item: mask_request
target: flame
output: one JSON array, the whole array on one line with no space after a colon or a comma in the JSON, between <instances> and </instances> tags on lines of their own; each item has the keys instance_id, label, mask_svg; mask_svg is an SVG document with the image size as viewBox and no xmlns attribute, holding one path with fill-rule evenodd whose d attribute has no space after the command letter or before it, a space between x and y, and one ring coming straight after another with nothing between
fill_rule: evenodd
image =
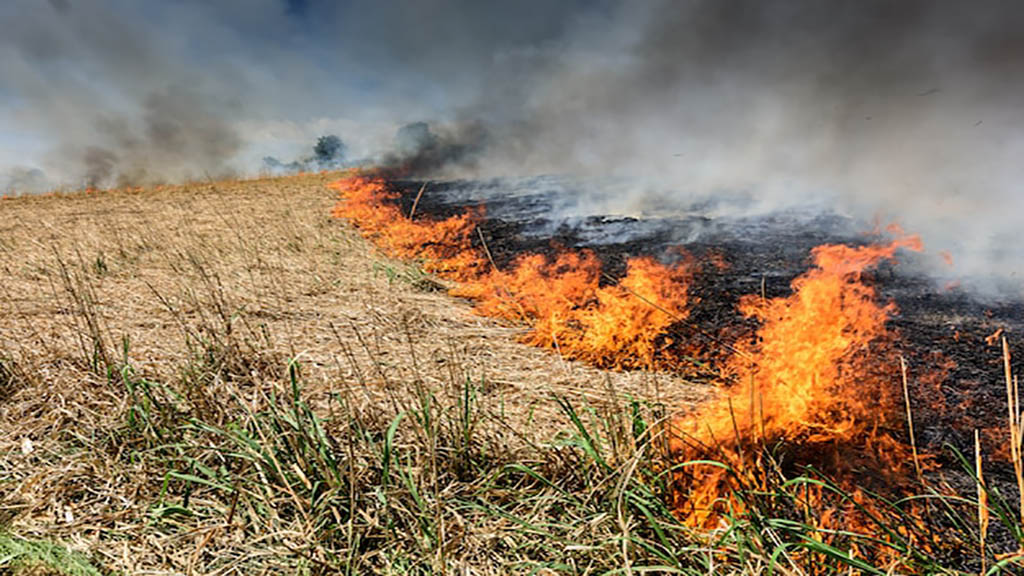
<instances>
[{"instance_id":1,"label":"flame","mask_svg":"<svg viewBox=\"0 0 1024 576\"><path fill-rule=\"evenodd\" d=\"M338 192L342 199L334 208L332 216L346 219L356 224L363 235L370 239L390 257L401 259L421 259L427 271L457 280L474 277L485 263L473 246L473 237L477 222L484 216L482 211L469 211L443 220L427 221L415 221L403 215L395 201L399 198L399 194L390 191L384 179L354 174L327 185Z\"/></svg>"},{"instance_id":2,"label":"flame","mask_svg":"<svg viewBox=\"0 0 1024 576\"><path fill-rule=\"evenodd\" d=\"M890 347L894 336L885 324L896 306L877 304L875 290L861 279L865 270L890 257L900 248L921 250L920 239L908 236L886 245L855 247L840 245L822 245L812 251L813 268L792 282L792 295L773 299L750 296L741 299L741 312L761 322L754 340L737 344L725 370L732 383L717 399L672 424L672 451L683 461L713 458L731 466L741 478L730 476L721 469L687 468L678 478L677 508L692 525L710 525L727 506L740 507L738 502L722 501L743 479L757 483L753 473L759 446L783 447L794 464L810 464L839 475L867 459L885 463L872 468L897 473L907 465L909 450L891 432L900 427L898 373Z\"/></svg>"},{"instance_id":3,"label":"flame","mask_svg":"<svg viewBox=\"0 0 1024 576\"><path fill-rule=\"evenodd\" d=\"M400 195L389 190L387 180L354 173L329 185L341 197L332 214L350 221L390 257L421 260L427 270L459 283L449 293L475 301L474 310L479 314L528 324L531 328L522 341L535 346L555 349L567 358L583 360L605 368L655 367L661 360L661 352L675 343L668 334L672 325L686 318L690 301L687 294L692 268L686 257L669 266L647 256L628 259L625 276L611 284L602 284L607 279L600 261L592 251L559 249L551 256L532 252L518 256L507 271L493 268L485 251L473 244L477 223L483 218L483 209L472 210L442 220L412 219L402 214L396 202Z\"/></svg>"},{"instance_id":4,"label":"flame","mask_svg":"<svg viewBox=\"0 0 1024 576\"><path fill-rule=\"evenodd\" d=\"M722 370L726 385L716 399L668 425L668 452L675 461L689 463L673 471L673 507L691 526L713 526L725 512L743 511L743 503L736 501L737 490L763 487L773 473L764 461L768 453L787 466L811 466L840 478L864 467L887 479L905 476L912 450L901 441L900 374L893 350L895 335L886 325L896 306L878 303L875 291L863 278L865 271L895 256L898 249L921 250L920 239L890 228L899 238L889 244L860 246L824 245L812 250L812 268L791 283L791 296L769 299L753 295L740 299L739 311L759 324L752 338L726 347ZM390 257L420 259L426 269L455 282L449 293L473 300L475 313L528 325L523 342L556 350L564 356L609 368L684 368L675 355L682 344L673 327L685 321L695 300L689 290L695 266L687 255L670 265L646 256L628 259L624 276L616 280L607 276L597 255L589 250L556 249L552 254L530 253L518 255L505 269L497 269L475 235L484 210L472 210L444 219L412 218L402 213L387 180L354 173L331 185L341 196L333 214L350 221ZM822 506L818 521L821 527L843 527L851 508L869 506L863 493L851 483L852 502ZM821 502L835 495L820 488L807 488L807 501ZM729 467L700 464L711 459Z\"/></svg>"},{"instance_id":5,"label":"flame","mask_svg":"<svg viewBox=\"0 0 1024 576\"><path fill-rule=\"evenodd\" d=\"M690 268L686 261L668 266L646 256L628 260L626 274L616 284L601 286L602 264L591 251L562 251L552 257L536 254L520 255L509 272L496 271L453 289L452 294L477 300L475 310L483 315L515 320L522 319L532 322L532 329L522 340L528 344L555 349L567 357L586 361L604 368L648 368L658 365L660 351L671 346L674 340L667 335L671 326L687 317Z\"/></svg>"}]
</instances>

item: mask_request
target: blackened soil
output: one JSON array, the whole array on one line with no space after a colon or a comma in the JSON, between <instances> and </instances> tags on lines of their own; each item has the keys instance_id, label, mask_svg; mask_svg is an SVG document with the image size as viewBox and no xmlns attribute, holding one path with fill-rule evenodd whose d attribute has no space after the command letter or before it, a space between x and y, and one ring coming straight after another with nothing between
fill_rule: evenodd
<instances>
[{"instance_id":1,"label":"blackened soil","mask_svg":"<svg viewBox=\"0 0 1024 576\"><path fill-rule=\"evenodd\" d=\"M623 275L627 258L649 254L667 261L681 257L671 247L681 246L700 266L690 293L699 299L687 321L676 326L673 331L727 355L729 343L751 336L756 327L736 310L740 296L752 294L774 297L790 295L790 282L808 269L811 248L826 243L864 244L873 240L841 217L828 215L786 214L719 220L697 215L658 219L588 217L558 223L550 218L551 194L518 194L508 198L493 194L487 195L485 218L479 229L498 267L507 267L517 255L527 252L553 253L561 248L587 248L597 253L610 277ZM940 289L934 281L897 263L885 263L865 277L875 286L882 300L895 303L898 310L890 323L900 333L901 354L906 357L917 440L922 450L936 455L951 483L965 483L950 447L972 456L974 429L981 430L990 481L1004 487L1004 495L1014 491L1012 466L998 454L1007 452L1005 379L1000 344L986 339L1000 328L1010 336L1012 358L1024 358L1024 301L984 302L959 289ZM464 192L467 182L431 182L420 198L415 213L435 219L460 213L475 203ZM422 182L396 182L404 210L410 210ZM898 359L890 359L894 378L900 374ZM1024 372L1015 359L1014 373Z\"/></svg>"}]
</instances>

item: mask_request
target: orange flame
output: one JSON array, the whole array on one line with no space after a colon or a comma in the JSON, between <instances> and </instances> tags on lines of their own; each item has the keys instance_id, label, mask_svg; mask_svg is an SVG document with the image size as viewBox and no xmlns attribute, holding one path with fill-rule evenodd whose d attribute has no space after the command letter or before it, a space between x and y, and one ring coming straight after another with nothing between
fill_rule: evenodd
<instances>
[{"instance_id":1,"label":"orange flame","mask_svg":"<svg viewBox=\"0 0 1024 576\"><path fill-rule=\"evenodd\" d=\"M864 464L897 477L910 463L910 448L901 442L899 370L891 351L895 336L886 325L896 306L877 304L875 290L862 279L864 272L902 249L921 250L918 237L903 236L888 245L857 246L823 245L812 251L813 268L792 282L792 296L770 299L749 295L740 301L740 312L761 323L753 339L728 347L722 374L730 383L716 400L669 424L669 451L677 461L717 460L730 468L694 464L673 473L675 510L692 526L712 526L726 509L742 510L741 503L730 500L741 485L761 486L767 469L761 461L770 446L788 465L813 466L841 476ZM679 369L671 351L682 343L675 340L673 326L685 320L695 299L688 293L694 266L688 256L669 266L647 256L629 259L624 277L613 281L603 272L601 261L591 250L559 250L554 254L520 254L505 271L496 269L484 247L475 244L476 227L484 212L476 209L445 219L412 219L401 212L386 180L355 173L331 185L341 196L333 215L349 220L390 257L421 259L425 268L457 283L449 293L473 300L476 313L529 325L522 341L603 367L620 369L664 367ZM836 507L826 507L818 523L838 525L844 515ZM807 498L827 499L827 491L808 488ZM853 488L854 502L864 507L863 493Z\"/></svg>"},{"instance_id":2,"label":"orange flame","mask_svg":"<svg viewBox=\"0 0 1024 576\"><path fill-rule=\"evenodd\" d=\"M756 450L743 449L784 444L802 451L797 459L840 473L852 466L840 446L852 449L858 460L870 458L887 463L876 470L901 470L907 450L889 431L899 425L898 372L884 368L893 366L894 359L888 348L893 336L885 324L895 305L877 305L874 289L860 280L864 270L893 255L898 248L921 250L918 237L907 237L882 246L851 247L842 245L821 245L812 252L814 268L792 282L793 295L768 300L751 296L741 299L742 312L762 322L753 341L738 344L727 363L727 372L733 383L719 398L673 424L673 451L682 461L714 457L740 471L749 470ZM737 486L720 468L701 471L690 471L680 476L679 508L690 523L701 526L713 522L724 504L720 499Z\"/></svg>"},{"instance_id":3,"label":"orange flame","mask_svg":"<svg viewBox=\"0 0 1024 576\"><path fill-rule=\"evenodd\" d=\"M452 294L477 300L476 309L479 314L509 319L526 319L532 322L532 330L522 340L532 345L556 349L567 357L586 361L601 367L618 368L652 367L657 363L659 350L669 347L673 342L667 334L672 324L687 317L689 266L684 262L668 266L648 257L633 258L628 261L626 274L617 284L601 286L601 263L591 251L563 251L551 258L538 254L528 254L518 257L509 273L496 271L454 289Z\"/></svg>"},{"instance_id":4,"label":"orange flame","mask_svg":"<svg viewBox=\"0 0 1024 576\"><path fill-rule=\"evenodd\" d=\"M399 195L388 190L386 180L379 178L353 175L327 185L338 192L342 199L333 210L334 217L347 219L356 224L363 235L373 241L390 257L404 259L421 259L428 271L456 280L472 277L482 268L484 261L472 246L476 222L483 216L482 212L468 211L460 215L437 221L414 221L402 214L395 202Z\"/></svg>"},{"instance_id":5,"label":"orange flame","mask_svg":"<svg viewBox=\"0 0 1024 576\"><path fill-rule=\"evenodd\" d=\"M426 269L448 279L460 282L449 293L474 300L477 314L527 323L531 328L522 341L535 346L552 348L569 358L587 361L602 367L619 368L653 367L658 361L659 352L673 344L668 332L672 324L687 317L690 267L686 259L668 266L646 256L628 260L626 275L614 284L602 285L602 264L591 251L560 250L553 257L540 254L521 254L506 272L492 268L483 250L474 247L474 233L484 211L475 210L441 220L411 219L402 214L395 202L399 195L389 190L387 180L354 174L330 185L341 197L332 215L352 221L362 233L391 257L422 260Z\"/></svg>"}]
</instances>

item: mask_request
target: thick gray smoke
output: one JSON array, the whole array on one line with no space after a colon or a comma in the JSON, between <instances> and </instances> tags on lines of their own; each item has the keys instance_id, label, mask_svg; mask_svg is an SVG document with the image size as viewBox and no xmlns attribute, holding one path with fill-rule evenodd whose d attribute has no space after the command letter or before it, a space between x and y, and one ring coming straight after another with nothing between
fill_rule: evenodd
<instances>
[{"instance_id":1,"label":"thick gray smoke","mask_svg":"<svg viewBox=\"0 0 1024 576\"><path fill-rule=\"evenodd\" d=\"M230 170L229 162L239 150L242 142L233 124L233 92L224 90L204 75L189 70L187 63L176 60L172 39L133 19L140 10L128 3L114 2L33 1L13 0L0 9L0 85L9 118L7 126L21 132L23 138L37 141L43 151L39 157L20 159L44 166L49 185L92 186L125 183L148 183L178 179L222 175Z\"/></svg>"},{"instance_id":2,"label":"thick gray smoke","mask_svg":"<svg viewBox=\"0 0 1024 576\"><path fill-rule=\"evenodd\" d=\"M235 171L256 172L263 157L301 158L318 135L338 134L349 147L347 158L370 158L418 175L521 176L551 173L580 178L577 211L645 213L687 209L692 203L715 197L720 210L749 211L815 206L869 220L876 215L921 233L932 252L951 251L959 274L1012 280L1024 272L1024 252L1012 244L1021 225L1024 136L1024 3L999 0L706 0L481 2L476 0L371 1L285 0L150 0L11 0L0 4L0 181L83 185L199 178Z\"/></svg>"},{"instance_id":3,"label":"thick gray smoke","mask_svg":"<svg viewBox=\"0 0 1024 576\"><path fill-rule=\"evenodd\" d=\"M440 142L415 163L417 169L430 169L450 159L465 160L482 131L452 120L478 100L483 74L498 53L559 39L580 7L578 2L551 3L541 0L492 5L466 0L426 0L417 2L294 0L7 0L0 2L0 187L26 189L21 174L42 169L46 179L32 187L106 185L215 177L234 172L256 173L264 157L299 158L320 135L337 133L350 145L349 158L397 158L390 145L399 126L421 120L429 121Z\"/></svg>"},{"instance_id":4,"label":"thick gray smoke","mask_svg":"<svg viewBox=\"0 0 1024 576\"><path fill-rule=\"evenodd\" d=\"M478 122L457 123L439 128L433 127L428 123L420 121L407 124L397 129L392 148L381 156L376 162L382 169L403 177L416 177L443 176L450 171L458 172L465 171L476 172L478 159L487 149L489 134L482 124Z\"/></svg>"},{"instance_id":5,"label":"thick gray smoke","mask_svg":"<svg viewBox=\"0 0 1024 576\"><path fill-rule=\"evenodd\" d=\"M605 209L634 213L675 205L681 208L705 197L746 198L751 211L812 204L868 219L896 220L923 236L932 251L950 250L958 271L975 276L996 275L1020 285L1015 275L1024 272L1024 252L1010 243L1024 221L1024 163L1017 161L1024 149L1024 4L1012 2L897 1L736 0L668 1L629 4L579 22L562 43L541 57L527 53L534 70L515 99L519 122L489 155L493 169L521 175L524 165L536 172L564 172L594 176L613 183L610 191L580 201L602 201ZM487 102L509 103L494 94Z\"/></svg>"}]
</instances>

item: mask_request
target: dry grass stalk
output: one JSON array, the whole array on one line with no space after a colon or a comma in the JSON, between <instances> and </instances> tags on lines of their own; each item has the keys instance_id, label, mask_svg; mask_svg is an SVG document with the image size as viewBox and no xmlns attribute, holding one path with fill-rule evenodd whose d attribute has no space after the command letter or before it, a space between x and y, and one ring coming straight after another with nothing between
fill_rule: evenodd
<instances>
[{"instance_id":1,"label":"dry grass stalk","mask_svg":"<svg viewBox=\"0 0 1024 576\"><path fill-rule=\"evenodd\" d=\"M989 524L989 514L987 488L984 481L979 430L975 428L974 433L975 459L975 469L977 481L977 510L979 533L979 553L981 561L980 575L984 575L986 572L987 561L986 554L986 543Z\"/></svg>"},{"instance_id":2,"label":"dry grass stalk","mask_svg":"<svg viewBox=\"0 0 1024 576\"><path fill-rule=\"evenodd\" d=\"M1007 340L1004 335L1002 339L1003 362L1008 404L1008 421L1010 437L1010 453L1018 488L1019 502L1019 512L1024 522L1024 462L1022 462L1021 429L1021 414L1019 400L1019 389L1016 380L1012 377L1011 358Z\"/></svg>"},{"instance_id":3,"label":"dry grass stalk","mask_svg":"<svg viewBox=\"0 0 1024 576\"><path fill-rule=\"evenodd\" d=\"M919 482L923 482L922 471L919 460L915 435L908 384L907 369L905 358L901 355L900 359L903 393L905 401L905 408L913 459L914 463L916 476Z\"/></svg>"},{"instance_id":4,"label":"dry grass stalk","mask_svg":"<svg viewBox=\"0 0 1024 576\"><path fill-rule=\"evenodd\" d=\"M414 219L414 216L419 202L426 188L429 183L425 181L420 188L415 198L410 210L409 219L410 221Z\"/></svg>"}]
</instances>

